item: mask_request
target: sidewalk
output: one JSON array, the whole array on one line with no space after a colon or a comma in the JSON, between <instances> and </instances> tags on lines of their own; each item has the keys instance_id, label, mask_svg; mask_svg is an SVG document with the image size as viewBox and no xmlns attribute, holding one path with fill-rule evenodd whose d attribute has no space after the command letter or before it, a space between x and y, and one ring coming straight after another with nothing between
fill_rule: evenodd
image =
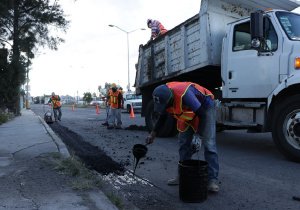
<instances>
[{"instance_id":1,"label":"sidewalk","mask_svg":"<svg viewBox=\"0 0 300 210\"><path fill-rule=\"evenodd\" d=\"M117 210L118 208L110 202L103 192L97 190L85 191L76 191L66 184L64 178L45 163L41 157L47 157L48 154L57 152L61 153L64 157L69 157L69 152L61 140L42 119L30 110L22 110L22 115L0 126L0 209L49 209L53 210L57 209L61 210L78 209L78 210L89 209Z\"/></svg>"}]
</instances>

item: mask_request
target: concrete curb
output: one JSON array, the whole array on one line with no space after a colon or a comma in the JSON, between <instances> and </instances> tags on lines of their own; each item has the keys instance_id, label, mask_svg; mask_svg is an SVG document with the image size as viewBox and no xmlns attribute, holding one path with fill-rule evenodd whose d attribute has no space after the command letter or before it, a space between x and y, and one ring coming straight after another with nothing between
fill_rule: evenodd
<instances>
[{"instance_id":1,"label":"concrete curb","mask_svg":"<svg viewBox=\"0 0 300 210\"><path fill-rule=\"evenodd\" d=\"M36 115L39 119L42 124L45 128L47 132L53 140L56 145L58 150L63 156L63 157L67 158L70 157L70 154L66 146L60 138L61 137L58 137L50 127L40 116Z\"/></svg>"}]
</instances>

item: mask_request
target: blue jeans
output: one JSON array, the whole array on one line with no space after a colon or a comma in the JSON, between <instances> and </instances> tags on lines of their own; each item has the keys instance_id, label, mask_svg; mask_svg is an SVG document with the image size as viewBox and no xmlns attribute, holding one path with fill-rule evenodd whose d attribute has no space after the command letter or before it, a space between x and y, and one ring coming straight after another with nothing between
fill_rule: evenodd
<instances>
[{"instance_id":1,"label":"blue jeans","mask_svg":"<svg viewBox=\"0 0 300 210\"><path fill-rule=\"evenodd\" d=\"M53 108L53 110L55 121L56 121L58 120L56 119L61 120L62 112L61 111L61 107L57 107L59 108ZM57 117L57 113L58 111L58 115Z\"/></svg>"},{"instance_id":2,"label":"blue jeans","mask_svg":"<svg viewBox=\"0 0 300 210\"><path fill-rule=\"evenodd\" d=\"M109 114L108 121L109 126L120 126L122 125L121 116L121 109L114 108L110 108Z\"/></svg>"},{"instance_id":3,"label":"blue jeans","mask_svg":"<svg viewBox=\"0 0 300 210\"><path fill-rule=\"evenodd\" d=\"M199 125L198 132L202 141L203 146L204 144L204 157L208 164L208 180L218 180L219 167L217 150L216 143L216 115L215 106L206 109L201 117ZM178 137L179 141L179 151L180 161L187 160L191 159L192 155L191 147L191 143L193 138L194 130L190 127L184 132L180 132Z\"/></svg>"}]
</instances>

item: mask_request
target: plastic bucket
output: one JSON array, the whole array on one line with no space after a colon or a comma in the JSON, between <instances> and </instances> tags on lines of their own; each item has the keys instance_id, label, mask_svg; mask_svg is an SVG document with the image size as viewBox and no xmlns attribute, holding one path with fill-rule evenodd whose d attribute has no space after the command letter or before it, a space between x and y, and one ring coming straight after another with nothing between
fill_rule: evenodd
<instances>
[{"instance_id":1,"label":"plastic bucket","mask_svg":"<svg viewBox=\"0 0 300 210\"><path fill-rule=\"evenodd\" d=\"M207 170L208 164L206 161L200 160L186 160L184 161L179 161L178 166L179 164L179 195L180 199L184 202L197 203L205 201L207 198L208 173Z\"/></svg>"}]
</instances>

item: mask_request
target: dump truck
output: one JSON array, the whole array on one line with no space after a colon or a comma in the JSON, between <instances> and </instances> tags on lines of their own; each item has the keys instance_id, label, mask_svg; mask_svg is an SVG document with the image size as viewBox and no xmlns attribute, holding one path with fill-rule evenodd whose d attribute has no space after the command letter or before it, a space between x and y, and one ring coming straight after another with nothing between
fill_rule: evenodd
<instances>
[{"instance_id":1,"label":"dump truck","mask_svg":"<svg viewBox=\"0 0 300 210\"><path fill-rule=\"evenodd\" d=\"M300 162L300 14L290 12L299 6L298 1L277 0L202 0L199 13L160 36L144 45L140 45L135 83L136 92L142 95L142 114L145 118L146 125L150 131L157 119L157 114L153 110L152 91L159 85L172 81L188 81L197 83L212 91L218 101L217 112L217 127L219 131L227 129L246 129L250 132L272 132L273 139L279 150L290 160ZM162 138L176 134L175 120L170 116L158 133Z\"/></svg>"}]
</instances>

